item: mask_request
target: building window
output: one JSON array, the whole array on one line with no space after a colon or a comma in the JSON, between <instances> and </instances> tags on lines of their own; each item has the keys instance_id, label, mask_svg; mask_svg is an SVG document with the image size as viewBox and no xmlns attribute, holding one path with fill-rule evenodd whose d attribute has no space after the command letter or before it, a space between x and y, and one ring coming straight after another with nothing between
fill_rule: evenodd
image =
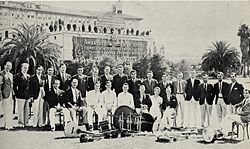
<instances>
[{"instance_id":1,"label":"building window","mask_svg":"<svg viewBox=\"0 0 250 149\"><path fill-rule=\"evenodd\" d=\"M56 38L58 37L54 36L54 40L58 39Z\"/></svg>"},{"instance_id":2,"label":"building window","mask_svg":"<svg viewBox=\"0 0 250 149\"><path fill-rule=\"evenodd\" d=\"M34 18L34 15L31 15L31 18Z\"/></svg>"},{"instance_id":3,"label":"building window","mask_svg":"<svg viewBox=\"0 0 250 149\"><path fill-rule=\"evenodd\" d=\"M0 41L2 41L2 37L0 37Z\"/></svg>"},{"instance_id":4,"label":"building window","mask_svg":"<svg viewBox=\"0 0 250 149\"><path fill-rule=\"evenodd\" d=\"M8 38L8 31L5 31L5 38Z\"/></svg>"},{"instance_id":5,"label":"building window","mask_svg":"<svg viewBox=\"0 0 250 149\"><path fill-rule=\"evenodd\" d=\"M30 15L28 15L28 18L30 18Z\"/></svg>"}]
</instances>

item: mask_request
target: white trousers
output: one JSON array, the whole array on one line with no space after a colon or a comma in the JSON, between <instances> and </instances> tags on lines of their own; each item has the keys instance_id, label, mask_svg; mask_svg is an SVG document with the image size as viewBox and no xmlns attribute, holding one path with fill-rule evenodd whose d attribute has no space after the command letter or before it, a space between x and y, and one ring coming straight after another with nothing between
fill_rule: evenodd
<instances>
[{"instance_id":1,"label":"white trousers","mask_svg":"<svg viewBox=\"0 0 250 149\"><path fill-rule=\"evenodd\" d=\"M216 105L217 112L218 122L220 123L225 117L228 113L229 109L229 105L226 105L223 99L222 98L218 98L218 101Z\"/></svg>"},{"instance_id":2,"label":"white trousers","mask_svg":"<svg viewBox=\"0 0 250 149\"><path fill-rule=\"evenodd\" d=\"M39 126L40 127L44 125L43 114L44 99L40 96L40 93L38 97L38 98L34 100L34 101L32 106L34 115L33 116L33 127Z\"/></svg>"},{"instance_id":3,"label":"white trousers","mask_svg":"<svg viewBox=\"0 0 250 149\"><path fill-rule=\"evenodd\" d=\"M172 108L169 108L169 107L164 111L162 120L164 125L168 128L172 127L176 127L175 124L174 117L176 114L176 110Z\"/></svg>"},{"instance_id":4,"label":"white trousers","mask_svg":"<svg viewBox=\"0 0 250 149\"><path fill-rule=\"evenodd\" d=\"M185 124L184 125L188 127L200 127L200 115L199 102L197 101L192 97L190 101L185 101L185 121L184 119Z\"/></svg>"},{"instance_id":5,"label":"white trousers","mask_svg":"<svg viewBox=\"0 0 250 149\"><path fill-rule=\"evenodd\" d=\"M29 101L28 99L24 99L16 98L17 105L18 111L18 123L24 126L26 126L28 124L29 118L29 112L30 114L29 109Z\"/></svg>"},{"instance_id":6,"label":"white trousers","mask_svg":"<svg viewBox=\"0 0 250 149\"><path fill-rule=\"evenodd\" d=\"M201 115L201 127L211 126L210 125L210 120L212 112L212 105L208 105L206 102L202 105L200 105ZM207 125L205 125L205 123L207 120Z\"/></svg>"},{"instance_id":7,"label":"white trousers","mask_svg":"<svg viewBox=\"0 0 250 149\"><path fill-rule=\"evenodd\" d=\"M176 96L178 103L178 108L177 113L178 111L177 116L177 126L184 126L185 122L184 124L184 120L185 114L184 116L185 112L184 113L185 109L185 100L183 94L176 94Z\"/></svg>"},{"instance_id":8,"label":"white trousers","mask_svg":"<svg viewBox=\"0 0 250 149\"><path fill-rule=\"evenodd\" d=\"M55 117L56 112L63 112L64 120L64 122L66 122L70 121L71 117L70 119L70 111L66 108L62 108L62 110L60 111L56 111L58 110L54 108L50 108L49 114L50 122L51 127L55 127L56 118L55 120L56 116Z\"/></svg>"},{"instance_id":9,"label":"white trousers","mask_svg":"<svg viewBox=\"0 0 250 149\"><path fill-rule=\"evenodd\" d=\"M13 119L12 121L13 117L12 104L12 92L11 95L7 98L3 98L2 104L4 116L4 127L7 129L12 129L13 127Z\"/></svg>"},{"instance_id":10,"label":"white trousers","mask_svg":"<svg viewBox=\"0 0 250 149\"><path fill-rule=\"evenodd\" d=\"M89 107L87 107L88 113L88 121L89 125L93 125L93 115L95 111L98 116L98 123L103 120L103 119L107 113L106 109L102 108L97 108L94 110L93 108Z\"/></svg>"}]
</instances>

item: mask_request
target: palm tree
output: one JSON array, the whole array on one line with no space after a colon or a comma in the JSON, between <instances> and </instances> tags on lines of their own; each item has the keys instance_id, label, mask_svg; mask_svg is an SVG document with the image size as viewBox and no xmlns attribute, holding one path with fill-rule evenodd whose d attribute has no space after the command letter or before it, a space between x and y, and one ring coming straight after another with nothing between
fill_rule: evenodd
<instances>
[{"instance_id":1,"label":"palm tree","mask_svg":"<svg viewBox=\"0 0 250 149\"><path fill-rule=\"evenodd\" d=\"M247 25L245 24L244 24L239 27L237 35L240 37L240 46L242 54L242 59L243 67L242 72L243 70L243 77L246 77L246 65L248 62L250 57L249 56L249 46L250 42L249 44L250 31Z\"/></svg>"},{"instance_id":2,"label":"palm tree","mask_svg":"<svg viewBox=\"0 0 250 149\"><path fill-rule=\"evenodd\" d=\"M212 43L213 46L211 46L206 50L209 51L205 53L202 57L202 69L205 71L212 71L212 70L224 72L233 71L239 70L238 69L240 65L240 55L234 47L230 47L230 43L229 45L226 41L217 41Z\"/></svg>"},{"instance_id":3,"label":"palm tree","mask_svg":"<svg viewBox=\"0 0 250 149\"><path fill-rule=\"evenodd\" d=\"M14 35L13 38L6 38L5 42L0 50L1 60L2 62L6 60L10 60L14 65L14 73L16 73L21 63L26 62L30 64L30 68L31 68L29 72L34 75L36 65L39 64L45 66L51 65L55 66L57 64L60 57L60 47L56 44L48 42L48 37L49 37L45 30L42 30L38 29L36 25L19 24L17 28L13 28L14 32L12 34Z\"/></svg>"}]
</instances>

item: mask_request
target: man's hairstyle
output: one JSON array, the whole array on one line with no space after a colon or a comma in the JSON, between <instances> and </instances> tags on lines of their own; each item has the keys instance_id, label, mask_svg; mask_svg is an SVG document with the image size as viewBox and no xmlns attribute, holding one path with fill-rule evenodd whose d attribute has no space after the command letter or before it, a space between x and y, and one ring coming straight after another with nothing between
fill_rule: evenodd
<instances>
[{"instance_id":1,"label":"man's hairstyle","mask_svg":"<svg viewBox=\"0 0 250 149\"><path fill-rule=\"evenodd\" d=\"M78 66L77 69L83 69L83 66Z\"/></svg>"},{"instance_id":2,"label":"man's hairstyle","mask_svg":"<svg viewBox=\"0 0 250 149\"><path fill-rule=\"evenodd\" d=\"M59 82L60 84L60 80L56 79L55 78L52 82L53 85L55 82Z\"/></svg>"},{"instance_id":3,"label":"man's hairstyle","mask_svg":"<svg viewBox=\"0 0 250 149\"><path fill-rule=\"evenodd\" d=\"M124 68L122 64L118 64L120 65L117 65L117 68Z\"/></svg>"},{"instance_id":4,"label":"man's hairstyle","mask_svg":"<svg viewBox=\"0 0 250 149\"><path fill-rule=\"evenodd\" d=\"M61 63L59 66L60 69L63 65L67 66L66 65L65 63Z\"/></svg>"},{"instance_id":5,"label":"man's hairstyle","mask_svg":"<svg viewBox=\"0 0 250 149\"><path fill-rule=\"evenodd\" d=\"M25 62L21 64L21 69L24 65L28 65L29 67L29 64Z\"/></svg>"},{"instance_id":6,"label":"man's hairstyle","mask_svg":"<svg viewBox=\"0 0 250 149\"><path fill-rule=\"evenodd\" d=\"M43 68L43 66L41 65L37 65L36 68L36 70L41 67Z\"/></svg>"},{"instance_id":7,"label":"man's hairstyle","mask_svg":"<svg viewBox=\"0 0 250 149\"><path fill-rule=\"evenodd\" d=\"M130 74L135 73L137 73L137 71L133 69L130 71Z\"/></svg>"},{"instance_id":8,"label":"man's hairstyle","mask_svg":"<svg viewBox=\"0 0 250 149\"><path fill-rule=\"evenodd\" d=\"M153 71L151 70L147 70L146 74L151 73L153 74Z\"/></svg>"},{"instance_id":9,"label":"man's hairstyle","mask_svg":"<svg viewBox=\"0 0 250 149\"><path fill-rule=\"evenodd\" d=\"M223 72L218 72L217 75L221 75L224 76Z\"/></svg>"},{"instance_id":10,"label":"man's hairstyle","mask_svg":"<svg viewBox=\"0 0 250 149\"><path fill-rule=\"evenodd\" d=\"M128 83L124 83L123 86L128 86Z\"/></svg>"}]
</instances>

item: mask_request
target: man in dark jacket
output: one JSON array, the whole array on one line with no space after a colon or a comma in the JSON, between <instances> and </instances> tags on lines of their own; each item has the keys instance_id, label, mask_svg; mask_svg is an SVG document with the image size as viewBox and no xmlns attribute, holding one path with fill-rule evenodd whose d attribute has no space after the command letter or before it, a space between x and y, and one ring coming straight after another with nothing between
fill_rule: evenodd
<instances>
[{"instance_id":1,"label":"man in dark jacket","mask_svg":"<svg viewBox=\"0 0 250 149\"><path fill-rule=\"evenodd\" d=\"M244 98L243 94L244 88L242 85L243 84L238 83L236 79L236 75L235 73L231 73L230 78L231 76L231 84L229 85L228 98L231 105L230 107L231 113L235 113L235 105L241 102Z\"/></svg>"},{"instance_id":2,"label":"man in dark jacket","mask_svg":"<svg viewBox=\"0 0 250 149\"><path fill-rule=\"evenodd\" d=\"M66 68L67 70L66 64L62 63L59 67L60 71L56 78L60 81L60 87L59 87L60 89L65 91L70 87L71 75L67 73L66 72Z\"/></svg>"},{"instance_id":3,"label":"man in dark jacket","mask_svg":"<svg viewBox=\"0 0 250 149\"><path fill-rule=\"evenodd\" d=\"M122 88L124 83L127 83L127 79L128 80L126 75L123 73L124 69L122 65L118 65L117 68L118 66L118 74L117 74L113 77L112 88L116 93L117 96L119 96L117 95L123 91Z\"/></svg>"},{"instance_id":4,"label":"man in dark jacket","mask_svg":"<svg viewBox=\"0 0 250 149\"><path fill-rule=\"evenodd\" d=\"M214 84L214 91L215 99L215 103L217 110L218 122L220 123L222 120L226 115L228 111L229 102L228 97L228 90L229 84L223 81L223 76L225 75L221 72L220 71L217 75L218 82Z\"/></svg>"},{"instance_id":5,"label":"man in dark jacket","mask_svg":"<svg viewBox=\"0 0 250 149\"><path fill-rule=\"evenodd\" d=\"M51 129L53 132L55 129L55 116L56 112L63 112L64 118L64 122L66 122L70 121L70 111L66 108L65 107L65 100L63 99L65 91L59 89L60 83L60 81L56 79L53 82L53 88L49 91L47 93L47 97L46 99L49 105L50 110L49 114Z\"/></svg>"},{"instance_id":6,"label":"man in dark jacket","mask_svg":"<svg viewBox=\"0 0 250 149\"><path fill-rule=\"evenodd\" d=\"M18 110L18 123L20 127L23 127L27 125L28 124L29 116L29 103L30 95L29 86L30 76L31 75L27 74L29 68L29 64L27 63L22 63L21 66L21 72L17 74L14 80L14 91L16 98Z\"/></svg>"},{"instance_id":7,"label":"man in dark jacket","mask_svg":"<svg viewBox=\"0 0 250 149\"><path fill-rule=\"evenodd\" d=\"M198 90L200 82L200 80L196 79L196 74L195 70L192 70L188 73L190 74L190 78L186 80L187 84L185 91L186 95L185 99L186 107L186 113L187 111L186 118L187 126L190 127L198 127L198 120L199 120L197 112L199 109L199 105L198 101L199 99Z\"/></svg>"},{"instance_id":8,"label":"man in dark jacket","mask_svg":"<svg viewBox=\"0 0 250 149\"><path fill-rule=\"evenodd\" d=\"M212 107L214 96L213 85L209 83L208 82L208 76L209 75L205 74L201 77L203 78L203 83L199 85L199 102L201 110L201 119L202 121L201 126L204 127L205 127L205 120L207 116L208 127L209 125L210 127L210 119L212 111Z\"/></svg>"}]
</instances>

